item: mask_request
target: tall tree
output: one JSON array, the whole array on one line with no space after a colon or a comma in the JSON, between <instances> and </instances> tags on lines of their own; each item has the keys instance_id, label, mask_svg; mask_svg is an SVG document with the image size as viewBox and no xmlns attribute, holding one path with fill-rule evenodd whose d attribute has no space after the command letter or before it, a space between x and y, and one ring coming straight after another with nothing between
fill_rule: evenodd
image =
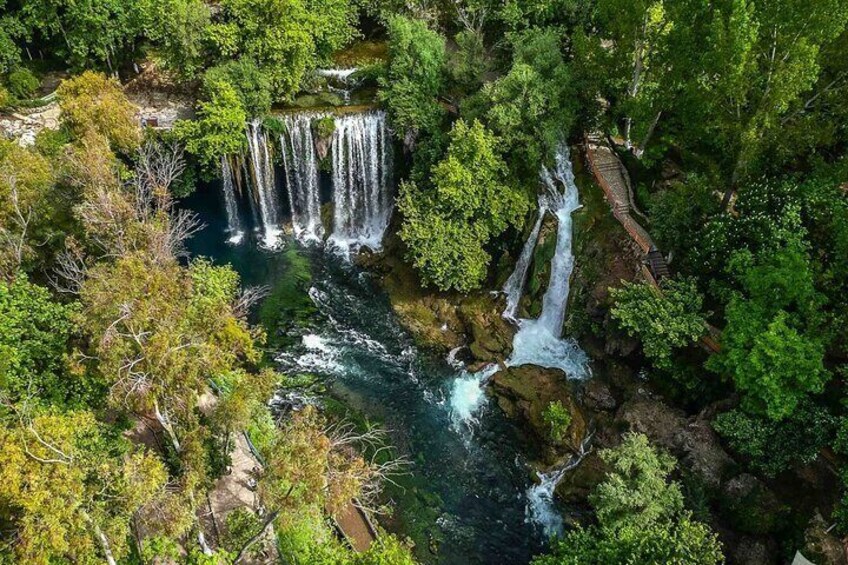
<instances>
[{"instance_id":1,"label":"tall tree","mask_svg":"<svg viewBox=\"0 0 848 565\"><path fill-rule=\"evenodd\" d=\"M547 565L623 563L637 563L656 564L684 562L702 565L719 563L723 561L720 543L709 527L693 519L690 512L684 509L684 500L679 483L667 481L675 466L674 458L653 449L644 435L631 433L625 435L621 446L600 452L609 469L604 480L589 497L596 514L597 525L572 530L561 540L555 543L552 555L536 558L533 565Z\"/></svg>"},{"instance_id":2,"label":"tall tree","mask_svg":"<svg viewBox=\"0 0 848 565\"><path fill-rule=\"evenodd\" d=\"M431 173L433 190L425 190L413 182L404 183L400 190L399 207L405 218L399 235L408 247L410 257L426 282L443 289L454 288L463 292L479 287L485 277L490 258L484 247L490 240L503 232L510 225L518 225L528 207L527 194L507 183L507 171L498 147L498 139L477 121L470 125L460 119L455 123L450 135L450 144L446 157L434 166Z\"/></svg>"}]
</instances>

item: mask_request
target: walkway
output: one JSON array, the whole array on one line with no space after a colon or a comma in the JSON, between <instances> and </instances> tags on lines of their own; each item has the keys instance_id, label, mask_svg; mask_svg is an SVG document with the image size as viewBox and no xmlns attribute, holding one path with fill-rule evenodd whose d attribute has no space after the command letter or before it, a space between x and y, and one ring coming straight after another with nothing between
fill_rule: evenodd
<instances>
[{"instance_id":1,"label":"walkway","mask_svg":"<svg viewBox=\"0 0 848 565\"><path fill-rule=\"evenodd\" d=\"M603 190L614 215L633 239L646 254L657 247L648 233L631 214L635 207L631 199L630 181L626 171L617 156L599 134L586 135L585 141L587 159L597 182Z\"/></svg>"},{"instance_id":2,"label":"walkway","mask_svg":"<svg viewBox=\"0 0 848 565\"><path fill-rule=\"evenodd\" d=\"M587 160L597 184L601 187L610 206L614 217L619 221L633 240L645 252L645 260L642 266L642 272L646 280L661 293L660 280L670 274L667 263L648 233L631 214L632 211L638 211L633 203L629 177L627 171L614 151L599 133L585 135L585 148ZM718 353L721 348L717 340L720 331L707 323L707 333L699 340L700 346L713 353Z\"/></svg>"}]
</instances>

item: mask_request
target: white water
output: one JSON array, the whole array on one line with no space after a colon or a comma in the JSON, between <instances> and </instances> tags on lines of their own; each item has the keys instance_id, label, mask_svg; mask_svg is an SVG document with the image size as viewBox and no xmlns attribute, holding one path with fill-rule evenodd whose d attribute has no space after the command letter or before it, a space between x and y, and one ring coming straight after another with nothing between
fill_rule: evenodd
<instances>
[{"instance_id":1,"label":"white water","mask_svg":"<svg viewBox=\"0 0 848 565\"><path fill-rule=\"evenodd\" d=\"M366 112L337 117L331 144L334 215L334 229L329 241L343 252L365 246L375 250L379 249L392 212L392 201L390 192L392 159L391 144L384 111Z\"/></svg>"},{"instance_id":2,"label":"white water","mask_svg":"<svg viewBox=\"0 0 848 565\"><path fill-rule=\"evenodd\" d=\"M279 207L276 190L273 167L267 136L258 120L254 120L247 126L247 134L251 166L254 183L255 199L258 205L259 217L262 224L262 245L268 248L273 248L279 245L282 233L279 216Z\"/></svg>"},{"instance_id":3,"label":"white water","mask_svg":"<svg viewBox=\"0 0 848 565\"><path fill-rule=\"evenodd\" d=\"M516 263L515 269L504 285L503 290L506 295L507 306L503 313L503 317L517 322L515 317L525 284L529 267L548 205L546 195L540 195L538 203L538 217Z\"/></svg>"},{"instance_id":4,"label":"white water","mask_svg":"<svg viewBox=\"0 0 848 565\"><path fill-rule=\"evenodd\" d=\"M350 77L360 69L353 67L355 68L326 69L317 69L316 74L323 77L333 79L345 84L347 84Z\"/></svg>"},{"instance_id":5,"label":"white water","mask_svg":"<svg viewBox=\"0 0 848 565\"><path fill-rule=\"evenodd\" d=\"M551 264L550 278L547 289L543 297L542 312L537 320L519 319L519 330L514 337L512 355L507 361L508 367L530 364L563 370L569 378L585 379L589 374L587 357L574 339L562 339L561 334L570 287L569 280L573 269L574 261L572 250L572 214L579 206L578 194L567 146L562 145L556 154L556 165L553 174L543 167L541 176L548 192L548 200L558 220L557 239L555 251ZM560 193L559 185L564 186L564 192Z\"/></svg>"},{"instance_id":6,"label":"white water","mask_svg":"<svg viewBox=\"0 0 848 565\"><path fill-rule=\"evenodd\" d=\"M527 521L537 524L542 530L546 537L562 536L564 523L562 517L557 510L554 504L554 492L557 486L567 472L579 465L586 454L591 438L591 433L583 441L578 452L563 466L552 470L546 473L538 473L539 483L529 488L527 492Z\"/></svg>"},{"instance_id":7,"label":"white water","mask_svg":"<svg viewBox=\"0 0 848 565\"><path fill-rule=\"evenodd\" d=\"M470 373L463 371L452 383L449 402L449 406L454 426L458 431L476 421L475 414L485 402L487 398L484 391L484 386L488 379L497 372L500 367L496 364L492 364L475 373Z\"/></svg>"},{"instance_id":8,"label":"white water","mask_svg":"<svg viewBox=\"0 0 848 565\"><path fill-rule=\"evenodd\" d=\"M242 241L244 234L239 214L235 190L235 180L228 156L222 156L221 161L221 172L227 222L227 231L229 234L228 242L232 244L238 244Z\"/></svg>"},{"instance_id":9,"label":"white water","mask_svg":"<svg viewBox=\"0 0 848 565\"><path fill-rule=\"evenodd\" d=\"M280 141L287 188L291 210L293 230L295 237L301 241L321 241L324 234L321 216L318 163L312 129L312 121L327 115L308 113L286 115L283 119L286 131L280 135Z\"/></svg>"}]
</instances>

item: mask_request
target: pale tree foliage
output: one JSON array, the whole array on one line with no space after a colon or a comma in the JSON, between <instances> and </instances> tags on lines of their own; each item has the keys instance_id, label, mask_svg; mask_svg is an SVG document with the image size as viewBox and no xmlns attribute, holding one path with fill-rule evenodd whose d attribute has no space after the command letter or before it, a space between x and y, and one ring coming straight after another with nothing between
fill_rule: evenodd
<instances>
[{"instance_id":1,"label":"pale tree foliage","mask_svg":"<svg viewBox=\"0 0 848 565\"><path fill-rule=\"evenodd\" d=\"M209 379L236 371L242 363L259 360L253 341L263 335L250 329L245 320L246 309L262 294L254 289L240 294L238 275L228 267L218 267L199 259L184 268L178 260L185 252L184 243L200 226L195 215L176 209L169 188L185 167L180 146L148 143L138 149L135 171L125 183L116 182L117 175L99 174L82 182L82 202L74 209L85 230L84 243L72 242L57 262L56 287L77 294L82 307L81 329L89 339L92 349L79 359L108 387L110 404L123 412L151 417L161 427L179 461L181 472L171 494L144 508L145 521L157 524L177 516L194 515L197 505L195 493L205 483L206 464L203 440L209 433L198 417L198 399L209 390ZM210 552L199 527L198 539L205 552ZM186 505L189 511L181 515L180 505Z\"/></svg>"},{"instance_id":2,"label":"pale tree foliage","mask_svg":"<svg viewBox=\"0 0 848 565\"><path fill-rule=\"evenodd\" d=\"M49 162L39 154L17 146L11 142L1 141L0 146L0 276L8 280L34 256L36 249L50 240L50 234L46 232L46 224L52 215L51 192L54 181L54 174Z\"/></svg>"},{"instance_id":3,"label":"pale tree foliage","mask_svg":"<svg viewBox=\"0 0 848 565\"><path fill-rule=\"evenodd\" d=\"M281 512L294 517L304 508L313 507L326 510L330 515L337 515L353 502L370 511L379 511L378 498L384 483L403 471L407 463L404 459L388 457L391 448L385 445L383 432L375 429L359 432L347 423L328 424L313 406L307 406L303 411L293 413L291 419L285 423L267 452L267 463L260 480L260 492L266 505L274 511L270 519L275 519ZM367 459L362 454L367 452L371 454Z\"/></svg>"},{"instance_id":4,"label":"pale tree foliage","mask_svg":"<svg viewBox=\"0 0 848 565\"><path fill-rule=\"evenodd\" d=\"M112 565L122 560L127 554L131 518L136 511L163 491L167 476L164 466L156 457L144 451L133 451L125 441L110 438L90 412L33 412L25 407L5 404L11 415L0 432L0 447L3 453L3 464L0 468L0 498L15 509L16 516L12 550L20 563L46 564L67 560L81 563L105 561Z\"/></svg>"}]
</instances>

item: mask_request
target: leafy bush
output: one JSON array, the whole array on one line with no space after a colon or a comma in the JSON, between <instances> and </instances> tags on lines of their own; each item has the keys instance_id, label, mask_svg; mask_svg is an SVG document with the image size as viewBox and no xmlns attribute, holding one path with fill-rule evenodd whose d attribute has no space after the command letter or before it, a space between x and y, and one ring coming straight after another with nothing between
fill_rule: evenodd
<instances>
[{"instance_id":1,"label":"leafy bush","mask_svg":"<svg viewBox=\"0 0 848 565\"><path fill-rule=\"evenodd\" d=\"M696 340L705 333L705 316L702 312L703 298L698 290L694 279L669 279L663 286L663 292L659 291L647 283L624 283L623 287L609 290L615 303L611 311L612 315L631 336L639 337L642 342L645 353L657 367L669 367L673 349L685 346Z\"/></svg>"},{"instance_id":2,"label":"leafy bush","mask_svg":"<svg viewBox=\"0 0 848 565\"><path fill-rule=\"evenodd\" d=\"M549 436L551 440L558 443L562 441L572 421L572 416L568 409L563 404L561 401L557 400L549 403L542 413L543 420L549 429Z\"/></svg>"},{"instance_id":3,"label":"leafy bush","mask_svg":"<svg viewBox=\"0 0 848 565\"><path fill-rule=\"evenodd\" d=\"M733 450L748 459L752 469L771 477L796 465L804 464L814 461L822 448L831 443L836 430L837 420L824 409L808 400L802 403L783 421L774 421L765 416L749 413L739 409L735 409L718 415L712 424L714 428Z\"/></svg>"},{"instance_id":4,"label":"leafy bush","mask_svg":"<svg viewBox=\"0 0 848 565\"><path fill-rule=\"evenodd\" d=\"M24 99L31 98L40 85L39 79L28 68L20 67L9 74L7 80L9 92L15 97L19 99Z\"/></svg>"}]
</instances>

